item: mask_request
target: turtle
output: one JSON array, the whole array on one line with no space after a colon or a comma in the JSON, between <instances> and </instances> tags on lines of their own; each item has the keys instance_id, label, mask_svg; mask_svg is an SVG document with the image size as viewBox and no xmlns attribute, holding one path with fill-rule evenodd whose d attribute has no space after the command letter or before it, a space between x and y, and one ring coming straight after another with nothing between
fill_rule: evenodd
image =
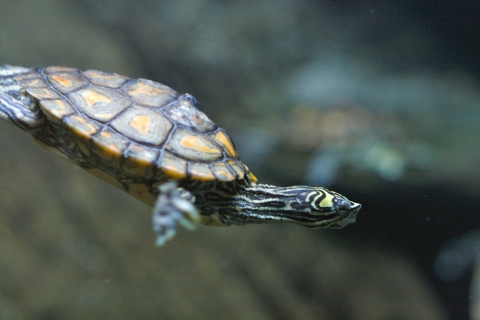
<instances>
[{"instance_id":1,"label":"turtle","mask_svg":"<svg viewBox=\"0 0 480 320\"><path fill-rule=\"evenodd\" d=\"M257 183L256 177L241 160L230 136L210 118L196 98L187 93L181 94L163 84L142 78L134 79L114 73L92 70L82 71L75 68L54 66L43 68L28 68L6 65L0 68L0 117L30 134L43 147L153 207L153 228L157 236L156 245L162 245L174 236L179 225L191 230L197 225L224 226L260 223L290 222L313 228L339 229L355 221L361 205L351 201L340 194L322 187L299 186L281 187Z\"/></svg>"}]
</instances>

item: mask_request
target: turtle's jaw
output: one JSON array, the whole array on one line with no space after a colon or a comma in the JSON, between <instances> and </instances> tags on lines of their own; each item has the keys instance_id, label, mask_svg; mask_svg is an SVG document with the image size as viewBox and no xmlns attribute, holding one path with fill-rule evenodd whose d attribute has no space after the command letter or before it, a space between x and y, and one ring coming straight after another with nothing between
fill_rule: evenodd
<instances>
[{"instance_id":1,"label":"turtle's jaw","mask_svg":"<svg viewBox=\"0 0 480 320\"><path fill-rule=\"evenodd\" d=\"M358 203L353 202L349 202L351 203L351 209L350 207L351 212L347 219L345 219L346 223L346 224L341 227L343 227L348 224L356 222L357 215L360 210L362 207L362 205Z\"/></svg>"}]
</instances>

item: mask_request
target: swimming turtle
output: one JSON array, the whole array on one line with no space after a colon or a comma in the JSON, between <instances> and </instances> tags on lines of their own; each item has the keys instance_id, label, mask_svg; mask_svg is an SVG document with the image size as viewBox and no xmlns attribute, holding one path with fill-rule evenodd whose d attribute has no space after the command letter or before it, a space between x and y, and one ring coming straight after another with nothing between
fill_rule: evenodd
<instances>
[{"instance_id":1,"label":"swimming turtle","mask_svg":"<svg viewBox=\"0 0 480 320\"><path fill-rule=\"evenodd\" d=\"M153 224L159 246L173 237L179 224L190 229L196 224L224 226L254 223L291 222L314 228L341 228L355 221L361 205L325 188L304 186L280 187L256 183L257 179L242 162L229 135L209 118L198 101L191 94L180 94L165 85L145 79L132 79L121 75L93 70L82 71L74 68L63 67L27 68L6 65L0 68L0 117L33 135L37 142L57 155L77 165L153 207Z\"/></svg>"}]
</instances>

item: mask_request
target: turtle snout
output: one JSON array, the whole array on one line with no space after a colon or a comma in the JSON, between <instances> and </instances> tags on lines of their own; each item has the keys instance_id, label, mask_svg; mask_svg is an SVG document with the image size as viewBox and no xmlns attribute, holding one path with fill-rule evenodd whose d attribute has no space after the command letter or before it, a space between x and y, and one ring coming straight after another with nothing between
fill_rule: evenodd
<instances>
[{"instance_id":1,"label":"turtle snout","mask_svg":"<svg viewBox=\"0 0 480 320\"><path fill-rule=\"evenodd\" d=\"M353 202L350 201L344 198L339 198L336 203L335 208L336 213L341 216L343 217L347 217L348 216L354 211L358 212L360 210L361 206L360 204Z\"/></svg>"}]
</instances>

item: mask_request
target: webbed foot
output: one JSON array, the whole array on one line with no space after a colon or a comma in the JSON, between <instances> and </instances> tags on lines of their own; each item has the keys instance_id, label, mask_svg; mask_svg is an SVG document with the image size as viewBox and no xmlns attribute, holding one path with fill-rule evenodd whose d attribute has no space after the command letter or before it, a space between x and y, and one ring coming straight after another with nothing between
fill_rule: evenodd
<instances>
[{"instance_id":1,"label":"webbed foot","mask_svg":"<svg viewBox=\"0 0 480 320\"><path fill-rule=\"evenodd\" d=\"M195 206L193 205L195 198L189 191L178 187L176 182L167 182L159 187L159 193L156 202L153 215L153 226L157 236L156 245L161 246L175 235L178 223L187 229L192 230L196 228L196 223L200 223L200 216Z\"/></svg>"}]
</instances>

